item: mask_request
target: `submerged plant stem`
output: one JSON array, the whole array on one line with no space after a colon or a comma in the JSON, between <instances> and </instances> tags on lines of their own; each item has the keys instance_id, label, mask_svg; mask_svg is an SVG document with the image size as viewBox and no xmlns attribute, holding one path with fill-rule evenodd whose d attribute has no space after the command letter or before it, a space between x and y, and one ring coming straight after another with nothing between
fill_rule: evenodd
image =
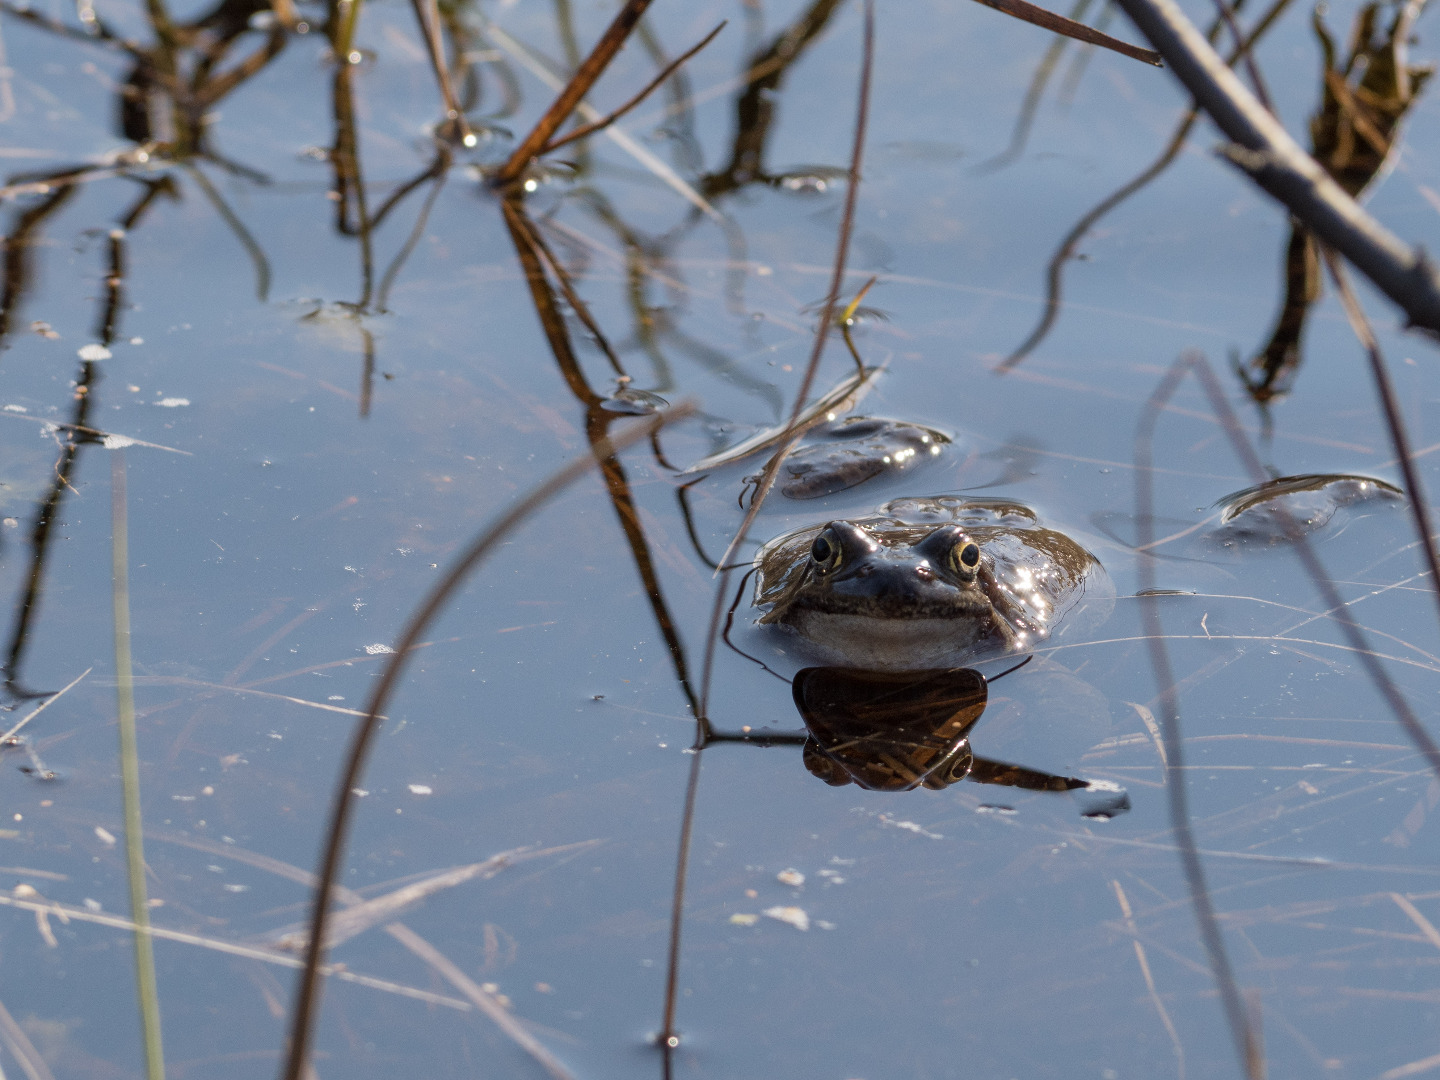
<instances>
[{"instance_id":1,"label":"submerged plant stem","mask_svg":"<svg viewBox=\"0 0 1440 1080\"><path fill-rule=\"evenodd\" d=\"M136 738L129 607L126 468L123 449L115 449L112 458L112 567L113 627L126 856L132 919L136 927L134 937L135 973L148 1080L165 1080L161 1027L145 875L137 738Z\"/></svg>"}]
</instances>

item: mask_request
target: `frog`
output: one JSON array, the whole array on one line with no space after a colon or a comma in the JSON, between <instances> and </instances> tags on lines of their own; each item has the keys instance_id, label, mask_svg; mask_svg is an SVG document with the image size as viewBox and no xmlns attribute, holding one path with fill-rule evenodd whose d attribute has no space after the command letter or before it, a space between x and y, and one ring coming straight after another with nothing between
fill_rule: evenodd
<instances>
[{"instance_id":1,"label":"frog","mask_svg":"<svg viewBox=\"0 0 1440 1080\"><path fill-rule=\"evenodd\" d=\"M915 671L958 667L982 658L1027 651L1056 632L1062 619L1083 623L1107 616L1115 593L1097 557L1063 532L1044 526L1033 509L1011 499L939 495L891 500L872 515L814 523L779 536L762 547L755 559L757 574L753 605L762 610L759 625L781 628L798 638L804 651L825 663L875 671Z\"/></svg>"},{"instance_id":2,"label":"frog","mask_svg":"<svg viewBox=\"0 0 1440 1080\"><path fill-rule=\"evenodd\" d=\"M884 473L904 472L940 456L951 442L950 437L939 431L913 422L866 416L851 416L819 426L807 436L806 443L787 457L782 468L781 493L787 498L801 500L819 498L852 488Z\"/></svg>"},{"instance_id":3,"label":"frog","mask_svg":"<svg viewBox=\"0 0 1440 1080\"><path fill-rule=\"evenodd\" d=\"M1203 536L1203 544L1225 548L1274 546L1300 535L1316 535L1320 538L1337 535L1354 515L1372 507L1403 502L1404 494L1397 486L1376 478L1349 474L1303 474L1276 478L1225 496L1213 505L1220 511L1218 525Z\"/></svg>"}]
</instances>

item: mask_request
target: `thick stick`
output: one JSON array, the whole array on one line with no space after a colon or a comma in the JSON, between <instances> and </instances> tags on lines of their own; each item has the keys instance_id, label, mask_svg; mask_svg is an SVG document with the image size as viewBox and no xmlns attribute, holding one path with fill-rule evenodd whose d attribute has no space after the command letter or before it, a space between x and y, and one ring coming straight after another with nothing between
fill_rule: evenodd
<instances>
[{"instance_id":1,"label":"thick stick","mask_svg":"<svg viewBox=\"0 0 1440 1080\"><path fill-rule=\"evenodd\" d=\"M1404 311L1410 324L1440 337L1440 278L1423 252L1407 245L1359 206L1257 101L1172 0L1117 0L1205 111L1234 143L1224 155L1279 201L1315 235L1346 258Z\"/></svg>"}]
</instances>

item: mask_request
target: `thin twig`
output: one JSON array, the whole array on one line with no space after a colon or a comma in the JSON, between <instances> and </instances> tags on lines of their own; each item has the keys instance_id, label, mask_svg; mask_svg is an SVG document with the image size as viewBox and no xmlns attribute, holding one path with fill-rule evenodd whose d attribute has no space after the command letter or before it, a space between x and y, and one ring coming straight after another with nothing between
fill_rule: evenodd
<instances>
[{"instance_id":1,"label":"thin twig","mask_svg":"<svg viewBox=\"0 0 1440 1080\"><path fill-rule=\"evenodd\" d=\"M47 698L44 702L33 710L0 737L0 747L7 745L27 724L87 676L94 668L88 668L63 688Z\"/></svg>"},{"instance_id":2,"label":"thin twig","mask_svg":"<svg viewBox=\"0 0 1440 1080\"><path fill-rule=\"evenodd\" d=\"M1118 879L1112 879L1111 883L1131 937L1136 957L1150 998L1170 1039L1176 1056L1177 1080L1185 1080L1186 1062L1184 1048L1173 1022L1159 994L1129 901Z\"/></svg>"},{"instance_id":3,"label":"thin twig","mask_svg":"<svg viewBox=\"0 0 1440 1080\"><path fill-rule=\"evenodd\" d=\"M1178 78L1234 144L1223 151L1225 157L1248 174L1257 185L1288 207L1291 213L1324 242L1335 248L1405 312L1411 325L1440 336L1440 277L1422 250L1409 246L1373 218L1302 148L1248 90L1172 0L1116 0L1164 57Z\"/></svg>"},{"instance_id":4,"label":"thin twig","mask_svg":"<svg viewBox=\"0 0 1440 1080\"><path fill-rule=\"evenodd\" d=\"M304 967L301 959L280 951L152 925L147 932L154 938L207 949L225 954L296 969ZM54 914L66 920L109 927L133 933L138 929L130 918L48 900L33 900L13 897L6 892L0 892L0 906L41 914ZM342 965L321 967L321 975L435 1005L441 1005L460 1011L470 1011L471 1003L430 991L348 970Z\"/></svg>"},{"instance_id":5,"label":"thin twig","mask_svg":"<svg viewBox=\"0 0 1440 1080\"><path fill-rule=\"evenodd\" d=\"M1233 7L1228 0L1213 0L1220 15L1232 35L1237 51L1243 51L1243 61L1257 97L1267 112L1274 114L1275 110L1270 96L1253 53L1245 47L1245 36L1239 24Z\"/></svg>"},{"instance_id":6,"label":"thin twig","mask_svg":"<svg viewBox=\"0 0 1440 1080\"><path fill-rule=\"evenodd\" d=\"M126 470L123 450L115 450L112 459L112 570L114 645L127 872L134 932L135 975L148 1080L164 1080L163 1046L150 925L143 843L139 764L135 722L128 581Z\"/></svg>"},{"instance_id":7,"label":"thin twig","mask_svg":"<svg viewBox=\"0 0 1440 1080\"><path fill-rule=\"evenodd\" d=\"M1015 18L1088 44L1099 46L1157 67L1163 67L1161 54L1132 45L1100 32L1083 23L1064 17L1024 0L977 0L975 1Z\"/></svg>"},{"instance_id":8,"label":"thin twig","mask_svg":"<svg viewBox=\"0 0 1440 1080\"><path fill-rule=\"evenodd\" d=\"M499 188L513 183L551 140L619 51L652 0L628 0L587 57L540 120L495 175L494 184Z\"/></svg>"},{"instance_id":9,"label":"thin twig","mask_svg":"<svg viewBox=\"0 0 1440 1080\"><path fill-rule=\"evenodd\" d=\"M547 143L539 154L549 153L565 145L602 130L617 121L644 101L650 94L667 80L681 65L700 51L723 30L728 21L722 21L707 36L668 65L642 90L619 108L599 120L589 123Z\"/></svg>"},{"instance_id":10,"label":"thin twig","mask_svg":"<svg viewBox=\"0 0 1440 1080\"><path fill-rule=\"evenodd\" d=\"M458 141L468 149L477 145L478 139L469 125L454 89L445 57L440 27L437 0L411 0L446 109L447 120L440 130L447 141Z\"/></svg>"},{"instance_id":11,"label":"thin twig","mask_svg":"<svg viewBox=\"0 0 1440 1080\"><path fill-rule=\"evenodd\" d=\"M1334 252L1322 244L1321 250L1353 331L1366 352L1372 375L1391 437L1393 449L1401 469L1409 506L1417 531L1425 563L1431 575L1431 591L1440 606L1440 563L1429 529L1428 505L1412 451L1403 416L1387 366L1369 322Z\"/></svg>"},{"instance_id":12,"label":"thin twig","mask_svg":"<svg viewBox=\"0 0 1440 1080\"><path fill-rule=\"evenodd\" d=\"M1177 688L1155 597L1155 556L1143 555L1137 566L1142 623L1159 692L1158 703L1165 750L1164 772L1171 819L1195 917L1238 1054L1248 1076L1254 1080L1257 1042L1225 948L1191 825L1184 768L1185 746L1181 736ZM1188 372L1198 366L1196 355L1187 353L1174 363L1149 398L1135 435L1137 546L1144 547L1154 540L1153 494L1151 484L1154 435L1158 417Z\"/></svg>"},{"instance_id":13,"label":"thin twig","mask_svg":"<svg viewBox=\"0 0 1440 1080\"><path fill-rule=\"evenodd\" d=\"M325 938L325 925L354 806L353 791L361 779L369 748L378 727L378 718L405 669L413 646L475 567L517 526L554 496L588 472L593 466L649 435L656 428L691 415L695 408L687 402L632 426L619 436L604 439L592 446L592 452L572 461L514 504L468 546L409 619L369 701L366 718L357 726L333 800L312 908L307 952L292 1012L289 1043L282 1076L289 1080L300 1080L308 1063L308 1050L319 993L318 977Z\"/></svg>"},{"instance_id":14,"label":"thin twig","mask_svg":"<svg viewBox=\"0 0 1440 1080\"><path fill-rule=\"evenodd\" d=\"M54 1075L24 1031L1 1002L0 1005L0 1038L29 1080L55 1080Z\"/></svg>"},{"instance_id":15,"label":"thin twig","mask_svg":"<svg viewBox=\"0 0 1440 1080\"><path fill-rule=\"evenodd\" d=\"M629 154L646 169L713 221L723 224L725 220L712 204L665 162L638 142L622 128L611 126L602 133ZM481 18L486 34L543 82L558 91L564 84L534 51L506 33L498 26ZM583 100L576 106L576 112L588 120L599 120L602 114Z\"/></svg>"},{"instance_id":16,"label":"thin twig","mask_svg":"<svg viewBox=\"0 0 1440 1080\"><path fill-rule=\"evenodd\" d=\"M821 312L814 344L792 408L790 420L793 429L805 410L805 403L811 392L832 325L844 278L860 183L865 138L867 129L874 46L873 0L866 0L865 30L857 112L845 203L838 234L831 280ZM746 516L720 560L722 566L730 563L773 486L781 465L800 436L796 431L783 443L762 474ZM723 586L717 595L724 593Z\"/></svg>"},{"instance_id":17,"label":"thin twig","mask_svg":"<svg viewBox=\"0 0 1440 1080\"><path fill-rule=\"evenodd\" d=\"M793 434L767 465L766 471L745 518L721 561L706 641L693 759L687 782L673 892L662 1041L664 1080L670 1080L673 1065L672 1056L680 1040L675 1025L685 889L700 773L701 753L710 734L709 699L730 573L731 554L745 536L788 451L799 436ZM810 359L797 393L790 420L792 429L804 412L831 327L844 276L859 187L867 127L874 48L874 0L865 0L861 71L846 200L838 235L834 267Z\"/></svg>"},{"instance_id":18,"label":"thin twig","mask_svg":"<svg viewBox=\"0 0 1440 1080\"><path fill-rule=\"evenodd\" d=\"M1436 776L1440 778L1440 749L1381 664L1378 654L1371 648L1362 628L1355 619L1297 522L1281 508L1279 519L1291 544L1326 607L1334 616L1371 680L1417 749L1426 759ZM1206 393L1212 409L1221 420L1233 448L1257 484L1271 479L1244 435L1243 430L1218 381L1204 358L1196 354L1192 359L1192 368Z\"/></svg>"}]
</instances>

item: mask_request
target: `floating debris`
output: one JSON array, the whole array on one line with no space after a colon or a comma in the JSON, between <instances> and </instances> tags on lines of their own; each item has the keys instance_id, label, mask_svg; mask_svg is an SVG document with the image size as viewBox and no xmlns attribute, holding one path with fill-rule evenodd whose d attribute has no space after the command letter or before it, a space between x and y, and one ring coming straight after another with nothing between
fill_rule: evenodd
<instances>
[{"instance_id":1,"label":"floating debris","mask_svg":"<svg viewBox=\"0 0 1440 1080\"><path fill-rule=\"evenodd\" d=\"M729 918L729 922L735 925L749 927L757 924L760 916L753 913L734 913Z\"/></svg>"},{"instance_id":2,"label":"floating debris","mask_svg":"<svg viewBox=\"0 0 1440 1080\"><path fill-rule=\"evenodd\" d=\"M785 923L792 926L801 931L807 931L810 927L810 918L804 909L797 906L775 906L762 911L765 916Z\"/></svg>"},{"instance_id":3,"label":"floating debris","mask_svg":"<svg viewBox=\"0 0 1440 1080\"><path fill-rule=\"evenodd\" d=\"M668 400L652 392L628 386L620 387L612 396L600 402L600 407L608 412L629 415L649 415L666 409L671 404Z\"/></svg>"},{"instance_id":4,"label":"floating debris","mask_svg":"<svg viewBox=\"0 0 1440 1080\"><path fill-rule=\"evenodd\" d=\"M801 872L793 868L788 868L778 873L776 878L778 882L786 886L797 887L803 886L805 879L805 875Z\"/></svg>"}]
</instances>

